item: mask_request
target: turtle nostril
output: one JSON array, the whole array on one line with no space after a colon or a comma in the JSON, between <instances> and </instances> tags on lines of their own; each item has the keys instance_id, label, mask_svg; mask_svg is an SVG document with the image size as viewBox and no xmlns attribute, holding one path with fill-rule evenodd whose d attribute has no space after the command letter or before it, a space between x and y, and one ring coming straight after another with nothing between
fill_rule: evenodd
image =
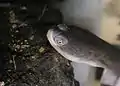
<instances>
[{"instance_id":1,"label":"turtle nostril","mask_svg":"<svg viewBox=\"0 0 120 86\"><path fill-rule=\"evenodd\" d=\"M68 26L64 24L60 24L56 26L61 30L64 30L65 31L69 30Z\"/></svg>"}]
</instances>

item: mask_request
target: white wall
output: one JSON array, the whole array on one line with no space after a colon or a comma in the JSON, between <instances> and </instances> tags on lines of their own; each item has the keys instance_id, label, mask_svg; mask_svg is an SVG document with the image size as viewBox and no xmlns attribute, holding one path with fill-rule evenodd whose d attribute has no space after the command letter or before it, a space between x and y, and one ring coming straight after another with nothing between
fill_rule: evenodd
<instances>
[{"instance_id":1,"label":"white wall","mask_svg":"<svg viewBox=\"0 0 120 86\"><path fill-rule=\"evenodd\" d=\"M95 78L95 68L93 67L88 66L87 64L83 64L72 62L72 63L74 70L75 78L78 82L79 80L80 86L93 86L93 85Z\"/></svg>"},{"instance_id":2,"label":"white wall","mask_svg":"<svg viewBox=\"0 0 120 86\"><path fill-rule=\"evenodd\" d=\"M116 82L118 77L113 73L111 72L113 71L111 71L107 69L106 69L103 74L101 79L101 83L106 85L115 86L116 86Z\"/></svg>"},{"instance_id":3,"label":"white wall","mask_svg":"<svg viewBox=\"0 0 120 86\"><path fill-rule=\"evenodd\" d=\"M98 35L100 34L100 28L101 24L100 24L102 9L102 4L103 6L102 1L103 0L64 0L67 2L62 3L61 7L60 5L61 9L60 7L62 14L63 12L64 17L64 21L67 23L76 25L82 27L86 27L84 28L88 29Z\"/></svg>"}]
</instances>

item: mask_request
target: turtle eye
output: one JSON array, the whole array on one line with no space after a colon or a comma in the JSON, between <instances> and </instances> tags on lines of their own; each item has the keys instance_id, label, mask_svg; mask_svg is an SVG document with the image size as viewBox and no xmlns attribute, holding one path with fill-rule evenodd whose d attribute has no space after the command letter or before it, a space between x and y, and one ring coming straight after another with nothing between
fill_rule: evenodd
<instances>
[{"instance_id":1,"label":"turtle eye","mask_svg":"<svg viewBox=\"0 0 120 86\"><path fill-rule=\"evenodd\" d=\"M66 38L62 36L58 36L54 38L55 43L60 46L62 46L68 43L68 42L67 38Z\"/></svg>"}]
</instances>

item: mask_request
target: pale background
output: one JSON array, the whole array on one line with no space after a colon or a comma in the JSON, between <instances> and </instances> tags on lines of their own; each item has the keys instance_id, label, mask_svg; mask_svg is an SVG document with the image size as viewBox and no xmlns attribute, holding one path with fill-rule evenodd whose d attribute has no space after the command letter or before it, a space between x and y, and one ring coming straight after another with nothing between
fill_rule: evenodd
<instances>
[{"instance_id":1,"label":"pale background","mask_svg":"<svg viewBox=\"0 0 120 86\"><path fill-rule=\"evenodd\" d=\"M89 30L98 36L110 43L115 45L119 45L120 43L120 41L119 40L115 40L117 39L117 35L120 34L120 15L120 0L64 0L67 2L62 3L57 5L58 8L60 8L62 13L63 13L64 17L64 22L68 24L72 24L85 28ZM75 77L81 84L81 86L93 86L94 80L94 76L95 68L88 65L83 64L79 64L74 62L72 64L74 68ZM95 86L97 86L96 83Z\"/></svg>"}]
</instances>

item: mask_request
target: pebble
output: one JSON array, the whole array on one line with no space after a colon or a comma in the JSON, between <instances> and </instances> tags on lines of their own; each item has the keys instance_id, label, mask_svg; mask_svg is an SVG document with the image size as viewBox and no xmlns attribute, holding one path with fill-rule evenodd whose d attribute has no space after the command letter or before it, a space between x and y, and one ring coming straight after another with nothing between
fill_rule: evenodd
<instances>
[{"instance_id":1,"label":"pebble","mask_svg":"<svg viewBox=\"0 0 120 86\"><path fill-rule=\"evenodd\" d=\"M35 59L35 56L31 56L32 59Z\"/></svg>"},{"instance_id":2,"label":"pebble","mask_svg":"<svg viewBox=\"0 0 120 86\"><path fill-rule=\"evenodd\" d=\"M34 35L33 35L28 39L33 40L34 39Z\"/></svg>"},{"instance_id":3,"label":"pebble","mask_svg":"<svg viewBox=\"0 0 120 86\"><path fill-rule=\"evenodd\" d=\"M30 45L21 45L21 47L22 49L30 47Z\"/></svg>"},{"instance_id":4,"label":"pebble","mask_svg":"<svg viewBox=\"0 0 120 86\"><path fill-rule=\"evenodd\" d=\"M45 50L44 46L43 48L42 46L39 50L40 53L43 53Z\"/></svg>"},{"instance_id":5,"label":"pebble","mask_svg":"<svg viewBox=\"0 0 120 86\"><path fill-rule=\"evenodd\" d=\"M12 26L13 29L17 27L16 23L15 25L14 23Z\"/></svg>"},{"instance_id":6,"label":"pebble","mask_svg":"<svg viewBox=\"0 0 120 86\"><path fill-rule=\"evenodd\" d=\"M23 6L22 5L21 10L27 10L27 7Z\"/></svg>"},{"instance_id":7,"label":"pebble","mask_svg":"<svg viewBox=\"0 0 120 86\"><path fill-rule=\"evenodd\" d=\"M11 60L9 60L9 63L13 63L13 61Z\"/></svg>"},{"instance_id":8,"label":"pebble","mask_svg":"<svg viewBox=\"0 0 120 86\"><path fill-rule=\"evenodd\" d=\"M20 32L18 31L20 30L16 30L16 33Z\"/></svg>"},{"instance_id":9,"label":"pebble","mask_svg":"<svg viewBox=\"0 0 120 86\"><path fill-rule=\"evenodd\" d=\"M0 86L5 86L5 84L2 80L2 82L0 82Z\"/></svg>"}]
</instances>

